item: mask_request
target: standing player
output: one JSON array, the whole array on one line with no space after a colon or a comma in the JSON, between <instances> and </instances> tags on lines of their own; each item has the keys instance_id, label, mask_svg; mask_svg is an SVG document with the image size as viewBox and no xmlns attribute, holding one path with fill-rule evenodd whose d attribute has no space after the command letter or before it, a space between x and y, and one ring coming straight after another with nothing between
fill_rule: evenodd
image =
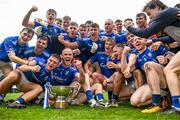
<instances>
[{"instance_id":1,"label":"standing player","mask_svg":"<svg viewBox=\"0 0 180 120\"><path fill-rule=\"evenodd\" d=\"M59 38L58 38L61 43L67 47L69 47L73 49L75 49L74 52L77 56L78 55L81 60L82 60L83 64L94 54L97 52L105 51L104 50L104 42L99 39L99 25L97 23L93 23L92 25L91 23L90 30L90 38L79 39L75 42L70 42L63 39L63 37L59 36Z\"/></svg>"},{"instance_id":2,"label":"standing player","mask_svg":"<svg viewBox=\"0 0 180 120\"><path fill-rule=\"evenodd\" d=\"M41 31L43 35L55 35L59 33L61 33L62 30L56 25L54 23L55 20L57 15L56 11L53 9L51 9L47 10L46 15L47 21L43 21L42 19L38 18L37 17L34 21L30 22L29 21L30 17L32 13L38 11L38 8L35 6L33 6L28 12L25 16L22 22L22 25L26 27L30 27L35 28L39 26L41 26L42 31L41 29Z\"/></svg>"},{"instance_id":3,"label":"standing player","mask_svg":"<svg viewBox=\"0 0 180 120\"><path fill-rule=\"evenodd\" d=\"M105 21L105 32L101 32L99 36L100 36L100 38L104 41L108 38L106 37L110 37L114 39L116 44L118 43L123 44L127 44L126 34L125 36L125 34L117 35L119 34L114 34L113 32L114 24L113 26L113 21L110 19L109 19Z\"/></svg>"},{"instance_id":4,"label":"standing player","mask_svg":"<svg viewBox=\"0 0 180 120\"><path fill-rule=\"evenodd\" d=\"M118 34L121 35L125 34L126 33L123 29L122 30L123 26L122 20L118 19L115 21L115 25L117 29Z\"/></svg>"},{"instance_id":5,"label":"standing player","mask_svg":"<svg viewBox=\"0 0 180 120\"><path fill-rule=\"evenodd\" d=\"M29 20L32 13L37 11L39 9L35 6L33 6L28 12L25 16L22 22L22 25L27 27L27 26L38 30L35 31L38 31L37 34L38 32L37 36L45 35L49 37L50 37L48 40L48 45L46 49L47 49L47 50L50 54L54 53L58 53L56 49L54 49L55 47L60 48L56 46L54 45L56 45L56 41L53 40L55 39L51 39L51 37L52 36L60 34L62 32L61 28L58 27L54 22L56 18L57 14L55 10L53 9L48 9L46 13L46 17L47 21L43 21L42 19L38 18L37 17L34 21L30 22Z\"/></svg>"}]
</instances>

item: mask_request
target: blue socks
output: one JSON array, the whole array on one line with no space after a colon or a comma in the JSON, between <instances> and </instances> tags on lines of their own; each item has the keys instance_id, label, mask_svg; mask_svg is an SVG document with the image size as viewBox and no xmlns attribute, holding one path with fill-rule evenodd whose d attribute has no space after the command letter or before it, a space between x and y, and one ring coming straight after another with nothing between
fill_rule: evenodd
<instances>
[{"instance_id":1,"label":"blue socks","mask_svg":"<svg viewBox=\"0 0 180 120\"><path fill-rule=\"evenodd\" d=\"M103 95L102 93L97 93L96 96L96 100L99 101L103 101L104 100Z\"/></svg>"},{"instance_id":2,"label":"blue socks","mask_svg":"<svg viewBox=\"0 0 180 120\"><path fill-rule=\"evenodd\" d=\"M88 102L92 100L93 98L94 100L93 95L93 94L91 90L88 90L85 92L87 99Z\"/></svg>"},{"instance_id":3,"label":"blue socks","mask_svg":"<svg viewBox=\"0 0 180 120\"><path fill-rule=\"evenodd\" d=\"M176 109L180 109L180 96L173 96L171 97L172 101L172 106L176 108Z\"/></svg>"},{"instance_id":4,"label":"blue socks","mask_svg":"<svg viewBox=\"0 0 180 120\"><path fill-rule=\"evenodd\" d=\"M17 99L17 102L21 104L25 104L25 100L24 99L20 97L20 98Z\"/></svg>"},{"instance_id":5,"label":"blue socks","mask_svg":"<svg viewBox=\"0 0 180 120\"><path fill-rule=\"evenodd\" d=\"M156 105L160 106L161 104L161 95L159 94L152 94L152 102L155 106Z\"/></svg>"}]
</instances>

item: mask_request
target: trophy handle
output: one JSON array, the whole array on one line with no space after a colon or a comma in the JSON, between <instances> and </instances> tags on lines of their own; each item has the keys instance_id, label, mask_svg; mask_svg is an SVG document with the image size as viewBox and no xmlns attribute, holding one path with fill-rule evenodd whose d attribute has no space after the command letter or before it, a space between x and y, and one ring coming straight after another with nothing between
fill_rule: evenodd
<instances>
[{"instance_id":1,"label":"trophy handle","mask_svg":"<svg viewBox=\"0 0 180 120\"><path fill-rule=\"evenodd\" d=\"M56 93L53 93L51 89L52 88L48 89L49 94L54 95L52 96L56 96ZM51 86L50 85L50 87L51 87Z\"/></svg>"},{"instance_id":2,"label":"trophy handle","mask_svg":"<svg viewBox=\"0 0 180 120\"><path fill-rule=\"evenodd\" d=\"M71 90L66 100L69 102L74 99L75 99L75 98L78 94L80 90L81 86L79 83L76 83L69 86L70 88L71 86Z\"/></svg>"}]
</instances>

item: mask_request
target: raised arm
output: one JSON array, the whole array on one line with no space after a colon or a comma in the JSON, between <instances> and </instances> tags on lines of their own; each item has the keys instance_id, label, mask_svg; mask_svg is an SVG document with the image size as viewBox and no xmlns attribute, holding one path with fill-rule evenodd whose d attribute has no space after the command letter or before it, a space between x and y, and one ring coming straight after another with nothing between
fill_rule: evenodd
<instances>
[{"instance_id":1,"label":"raised arm","mask_svg":"<svg viewBox=\"0 0 180 120\"><path fill-rule=\"evenodd\" d=\"M135 69L133 69L134 67L136 62L137 56L135 54L131 54L129 58L129 62L126 68L123 73L126 78L128 78L132 76L131 72Z\"/></svg>"},{"instance_id":2,"label":"raised arm","mask_svg":"<svg viewBox=\"0 0 180 120\"><path fill-rule=\"evenodd\" d=\"M84 67L86 73L90 76L92 73L90 69L88 68L91 68L92 64L89 59L85 64Z\"/></svg>"},{"instance_id":3,"label":"raised arm","mask_svg":"<svg viewBox=\"0 0 180 120\"><path fill-rule=\"evenodd\" d=\"M120 62L121 66L121 71L124 72L128 64L127 61L127 54L129 53L130 49L130 47L125 46L122 53L121 60L121 64Z\"/></svg>"},{"instance_id":4,"label":"raised arm","mask_svg":"<svg viewBox=\"0 0 180 120\"><path fill-rule=\"evenodd\" d=\"M23 19L22 24L23 26L28 27L34 27L34 22L29 22L30 17L32 13L37 11L39 9L35 6L33 6L28 12Z\"/></svg>"},{"instance_id":5,"label":"raised arm","mask_svg":"<svg viewBox=\"0 0 180 120\"><path fill-rule=\"evenodd\" d=\"M79 74L78 72L75 76L78 81L83 84L85 81L85 74L84 70L82 66L82 61L76 60L75 63L76 68L79 70Z\"/></svg>"}]
</instances>

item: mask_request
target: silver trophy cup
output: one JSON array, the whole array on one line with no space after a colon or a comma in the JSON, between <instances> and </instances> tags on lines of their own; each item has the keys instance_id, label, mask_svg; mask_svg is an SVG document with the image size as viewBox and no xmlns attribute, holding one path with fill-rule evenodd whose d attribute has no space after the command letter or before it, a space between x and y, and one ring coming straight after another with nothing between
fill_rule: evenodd
<instances>
[{"instance_id":1,"label":"silver trophy cup","mask_svg":"<svg viewBox=\"0 0 180 120\"><path fill-rule=\"evenodd\" d=\"M66 98L70 95L72 91L72 87L70 86L50 86L49 89L50 94L54 95L56 100L54 106L56 109L64 109L68 107L68 101L67 103Z\"/></svg>"}]
</instances>

